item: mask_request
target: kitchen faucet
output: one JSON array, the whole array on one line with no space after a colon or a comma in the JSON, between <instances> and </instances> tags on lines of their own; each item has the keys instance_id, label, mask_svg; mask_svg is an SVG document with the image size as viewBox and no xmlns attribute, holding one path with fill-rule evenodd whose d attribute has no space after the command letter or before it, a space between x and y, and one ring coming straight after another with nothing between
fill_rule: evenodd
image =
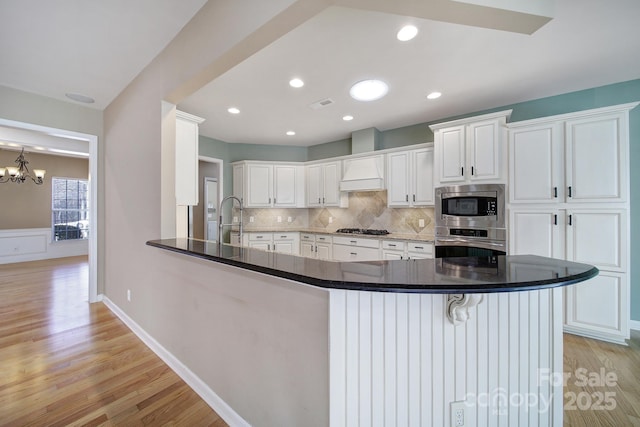
<instances>
[{"instance_id":1,"label":"kitchen faucet","mask_svg":"<svg viewBox=\"0 0 640 427\"><path fill-rule=\"evenodd\" d=\"M243 204L241 199L235 196L227 196L220 201L219 208L219 221L218 244L221 245L223 238L223 230L224 226L232 226L237 225L232 222L224 224L223 219L223 212L222 208L224 204L227 200L236 200L239 205L240 216L240 220L238 224L239 228L239 233L240 245L242 245L243 229ZM232 243L230 238L230 244Z\"/></svg>"}]
</instances>

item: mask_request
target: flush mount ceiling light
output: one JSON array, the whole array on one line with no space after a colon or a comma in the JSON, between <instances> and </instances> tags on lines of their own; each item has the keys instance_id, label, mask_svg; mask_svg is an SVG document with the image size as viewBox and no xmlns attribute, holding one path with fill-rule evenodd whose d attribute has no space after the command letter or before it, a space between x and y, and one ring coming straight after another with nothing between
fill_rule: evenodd
<instances>
[{"instance_id":1,"label":"flush mount ceiling light","mask_svg":"<svg viewBox=\"0 0 640 427\"><path fill-rule=\"evenodd\" d=\"M298 78L294 78L288 82L291 87L298 88L302 87L304 86L304 82L300 79Z\"/></svg>"},{"instance_id":2,"label":"flush mount ceiling light","mask_svg":"<svg viewBox=\"0 0 640 427\"><path fill-rule=\"evenodd\" d=\"M235 107L231 107L226 110L231 114L239 114L240 112L241 111L237 108Z\"/></svg>"},{"instance_id":3,"label":"flush mount ceiling light","mask_svg":"<svg viewBox=\"0 0 640 427\"><path fill-rule=\"evenodd\" d=\"M417 35L418 31L418 30L415 26L411 25L406 25L398 31L397 35L397 39L400 41L408 41L412 39Z\"/></svg>"},{"instance_id":4,"label":"flush mount ceiling light","mask_svg":"<svg viewBox=\"0 0 640 427\"><path fill-rule=\"evenodd\" d=\"M65 96L70 99L78 102L85 103L94 103L95 101L94 99L88 96L76 93L66 93Z\"/></svg>"},{"instance_id":5,"label":"flush mount ceiling light","mask_svg":"<svg viewBox=\"0 0 640 427\"><path fill-rule=\"evenodd\" d=\"M288 131L287 130L286 135L290 136L294 136L296 134L295 131Z\"/></svg>"},{"instance_id":6,"label":"flush mount ceiling light","mask_svg":"<svg viewBox=\"0 0 640 427\"><path fill-rule=\"evenodd\" d=\"M350 121L354 119L354 117L350 115L346 115L341 118L345 121Z\"/></svg>"},{"instance_id":7,"label":"flush mount ceiling light","mask_svg":"<svg viewBox=\"0 0 640 427\"><path fill-rule=\"evenodd\" d=\"M384 82L380 80L366 80L355 83L351 88L350 93L351 97L359 101L372 101L377 100L385 96L388 91L388 85Z\"/></svg>"},{"instance_id":8,"label":"flush mount ceiling light","mask_svg":"<svg viewBox=\"0 0 640 427\"><path fill-rule=\"evenodd\" d=\"M439 92L431 92L431 93L427 95L427 98L431 100L439 98L442 94Z\"/></svg>"},{"instance_id":9,"label":"flush mount ceiling light","mask_svg":"<svg viewBox=\"0 0 640 427\"><path fill-rule=\"evenodd\" d=\"M17 167L8 166L4 168L0 167L0 183L5 183L9 182L18 183L23 183L27 178L32 180L35 184L40 185L44 183L43 179L47 171L39 169L34 169L33 172L35 176L32 176L27 166L28 162L24 157L24 149L23 147L21 153L15 161L18 165ZM6 173L8 173L8 177L4 178Z\"/></svg>"}]
</instances>

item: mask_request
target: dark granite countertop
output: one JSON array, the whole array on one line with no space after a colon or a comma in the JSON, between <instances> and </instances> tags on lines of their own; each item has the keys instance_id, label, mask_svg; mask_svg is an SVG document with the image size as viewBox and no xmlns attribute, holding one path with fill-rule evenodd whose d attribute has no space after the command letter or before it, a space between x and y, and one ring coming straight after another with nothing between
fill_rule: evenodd
<instances>
[{"instance_id":1,"label":"dark granite countertop","mask_svg":"<svg viewBox=\"0 0 640 427\"><path fill-rule=\"evenodd\" d=\"M389 292L430 293L479 293L527 291L568 285L586 280L599 274L597 268L589 265L530 255L486 257L447 258L412 260L345 262L329 261L226 245L219 245L214 242L183 238L147 241L147 245L204 259L324 288Z\"/></svg>"}]
</instances>

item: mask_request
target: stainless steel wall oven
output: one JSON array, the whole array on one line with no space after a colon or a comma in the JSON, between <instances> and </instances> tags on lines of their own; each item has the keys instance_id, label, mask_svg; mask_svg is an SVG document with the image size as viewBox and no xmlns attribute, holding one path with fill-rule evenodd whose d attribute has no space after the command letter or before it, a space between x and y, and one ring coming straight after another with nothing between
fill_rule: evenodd
<instances>
[{"instance_id":1,"label":"stainless steel wall oven","mask_svg":"<svg viewBox=\"0 0 640 427\"><path fill-rule=\"evenodd\" d=\"M505 201L505 188L503 184L478 184L441 187L435 189L435 211L436 215L435 224L435 258L476 256L479 257L489 257L506 254Z\"/></svg>"}]
</instances>

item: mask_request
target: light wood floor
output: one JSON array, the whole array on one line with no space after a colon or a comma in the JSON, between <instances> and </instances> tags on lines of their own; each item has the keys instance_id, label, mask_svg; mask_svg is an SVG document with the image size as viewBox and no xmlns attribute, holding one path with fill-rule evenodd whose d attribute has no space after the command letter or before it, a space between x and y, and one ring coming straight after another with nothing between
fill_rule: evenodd
<instances>
[{"instance_id":1,"label":"light wood floor","mask_svg":"<svg viewBox=\"0 0 640 427\"><path fill-rule=\"evenodd\" d=\"M225 426L224 421L194 392L101 303L87 304L88 263L85 256L64 259L5 265L0 265L0 426L146 426Z\"/></svg>"},{"instance_id":2,"label":"light wood floor","mask_svg":"<svg viewBox=\"0 0 640 427\"><path fill-rule=\"evenodd\" d=\"M118 425L222 426L227 425L198 396L101 303L89 305L86 301L88 265L84 257L6 265L0 265L0 426L101 426ZM565 334L564 372L573 373L565 388L565 427L633 426L640 427L640 333L634 331L629 348ZM614 386L580 385L575 373L601 373L601 369L617 376ZM580 409L597 403L598 393L613 393L609 400L602 402L603 410ZM571 392L576 396L575 409L567 409ZM612 405L611 399L615 400L615 410L606 410Z\"/></svg>"}]
</instances>

